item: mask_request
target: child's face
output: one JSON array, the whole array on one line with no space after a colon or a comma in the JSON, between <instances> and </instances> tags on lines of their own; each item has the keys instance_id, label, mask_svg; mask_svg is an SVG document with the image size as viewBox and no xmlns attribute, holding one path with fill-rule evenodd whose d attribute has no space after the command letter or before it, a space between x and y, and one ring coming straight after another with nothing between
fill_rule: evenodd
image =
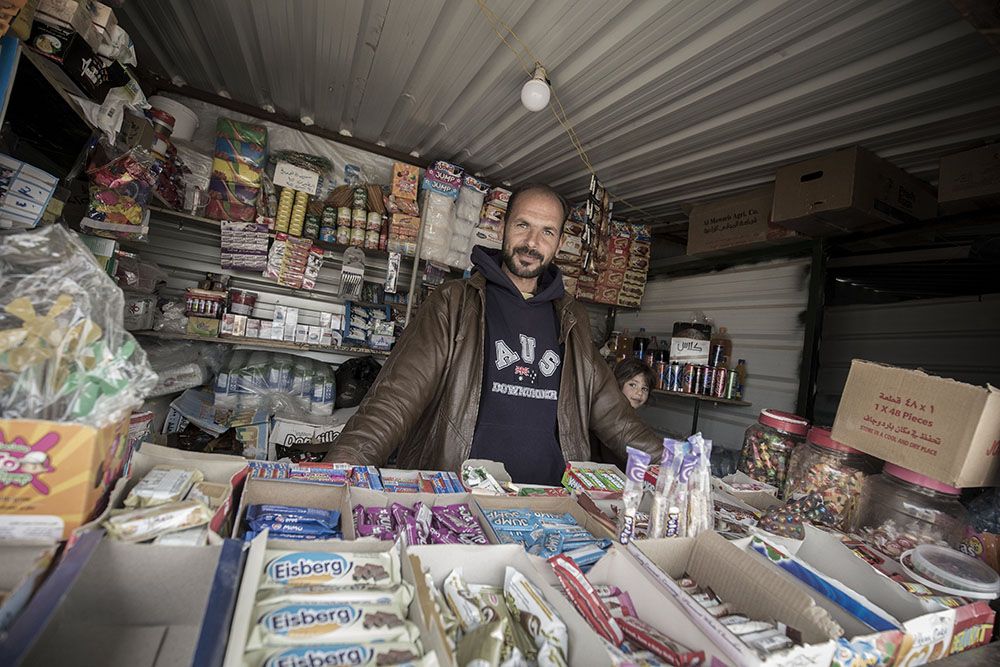
<instances>
[{"instance_id":1,"label":"child's face","mask_svg":"<svg viewBox=\"0 0 1000 667\"><path fill-rule=\"evenodd\" d=\"M649 387L643 375L640 373L626 381L622 388L623 393L630 403L632 407L636 409L645 404L649 396Z\"/></svg>"}]
</instances>

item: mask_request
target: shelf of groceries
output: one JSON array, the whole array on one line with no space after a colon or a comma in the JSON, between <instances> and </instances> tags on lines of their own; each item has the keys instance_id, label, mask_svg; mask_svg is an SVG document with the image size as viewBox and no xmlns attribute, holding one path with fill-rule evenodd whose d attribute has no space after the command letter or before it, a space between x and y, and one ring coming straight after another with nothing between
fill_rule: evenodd
<instances>
[{"instance_id":1,"label":"shelf of groceries","mask_svg":"<svg viewBox=\"0 0 1000 667\"><path fill-rule=\"evenodd\" d=\"M390 353L354 346L342 346L334 345L328 346L303 344L292 342L240 336L211 337L192 334L174 333L148 330L132 331L133 335L170 340L178 340L224 344L294 351L308 351L327 352L355 356L371 355L378 357L388 357Z\"/></svg>"}]
</instances>

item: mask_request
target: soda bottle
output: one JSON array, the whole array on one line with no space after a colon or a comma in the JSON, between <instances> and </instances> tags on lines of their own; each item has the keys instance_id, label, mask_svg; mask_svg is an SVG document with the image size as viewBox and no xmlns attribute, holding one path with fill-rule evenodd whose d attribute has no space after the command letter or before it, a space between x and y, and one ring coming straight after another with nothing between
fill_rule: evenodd
<instances>
[{"instance_id":1,"label":"soda bottle","mask_svg":"<svg viewBox=\"0 0 1000 667\"><path fill-rule=\"evenodd\" d=\"M652 368L655 368L655 358L658 347L657 340L655 336L649 338L649 343L643 354L643 361Z\"/></svg>"},{"instance_id":2,"label":"soda bottle","mask_svg":"<svg viewBox=\"0 0 1000 667\"><path fill-rule=\"evenodd\" d=\"M660 362L669 363L669 347L666 341L661 339L655 351L655 362L659 363Z\"/></svg>"},{"instance_id":3,"label":"soda bottle","mask_svg":"<svg viewBox=\"0 0 1000 667\"><path fill-rule=\"evenodd\" d=\"M645 335L645 328L640 326L639 334L633 339L632 352L632 356L642 359L649 344L649 340Z\"/></svg>"},{"instance_id":4,"label":"soda bottle","mask_svg":"<svg viewBox=\"0 0 1000 667\"><path fill-rule=\"evenodd\" d=\"M726 327L720 327L717 333L711 337L710 351L711 355L710 360L711 365L716 366L723 366L722 358L731 358L732 352L732 342L728 335Z\"/></svg>"},{"instance_id":5,"label":"soda bottle","mask_svg":"<svg viewBox=\"0 0 1000 667\"><path fill-rule=\"evenodd\" d=\"M616 354L615 362L616 364L626 358L631 353L633 341L632 338L629 334L629 329L625 327L619 341L618 348Z\"/></svg>"}]
</instances>

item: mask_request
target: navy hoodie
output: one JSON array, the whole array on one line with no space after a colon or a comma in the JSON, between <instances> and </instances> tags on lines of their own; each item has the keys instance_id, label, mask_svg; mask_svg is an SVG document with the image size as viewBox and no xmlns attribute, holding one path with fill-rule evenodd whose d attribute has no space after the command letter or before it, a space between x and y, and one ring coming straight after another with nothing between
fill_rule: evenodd
<instances>
[{"instance_id":1,"label":"navy hoodie","mask_svg":"<svg viewBox=\"0 0 1000 667\"><path fill-rule=\"evenodd\" d=\"M559 321L553 302L564 294L560 271L553 264L539 277L536 294L527 300L501 268L501 251L477 246L472 251L472 263L486 279L483 383L475 432L470 457L502 461L513 481L538 484L559 485L565 465L558 439L557 404L564 348L559 343Z\"/></svg>"}]
</instances>

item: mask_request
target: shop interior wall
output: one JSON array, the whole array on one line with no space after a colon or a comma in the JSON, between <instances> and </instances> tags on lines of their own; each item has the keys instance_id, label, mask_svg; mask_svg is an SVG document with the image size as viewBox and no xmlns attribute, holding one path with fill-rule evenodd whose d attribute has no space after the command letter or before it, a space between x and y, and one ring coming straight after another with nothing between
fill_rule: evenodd
<instances>
[{"instance_id":1,"label":"shop interior wall","mask_svg":"<svg viewBox=\"0 0 1000 667\"><path fill-rule=\"evenodd\" d=\"M232 276L230 287L255 291L258 295L253 317L269 320L273 319L275 304L300 308L299 324L319 325L319 312L344 313L343 301L337 297L343 252L338 251L327 254L315 290L295 290L279 286L253 272L220 269L220 233L218 228L210 228L197 223L183 222L155 211L151 214L149 243L139 244L126 250L136 250L142 259L154 262L169 273L166 288L161 292L164 297L182 299L186 290L193 287L208 273L222 273ZM366 257L365 282L384 283L387 269L387 257L368 253ZM413 258L405 258L397 285L400 291L407 291ZM322 352L298 353L335 364L346 361L347 356Z\"/></svg>"},{"instance_id":2,"label":"shop interior wall","mask_svg":"<svg viewBox=\"0 0 1000 667\"><path fill-rule=\"evenodd\" d=\"M977 296L913 300L889 304L838 306L824 310L815 406L815 421L832 424L853 359L864 359L906 368L921 368L930 373L982 386L988 383L997 383L1000 372L1000 294Z\"/></svg>"},{"instance_id":3,"label":"shop interior wall","mask_svg":"<svg viewBox=\"0 0 1000 667\"><path fill-rule=\"evenodd\" d=\"M725 327L733 343L733 363L740 358L747 360L748 374L744 399L751 403L751 407L702 403L698 428L718 446L733 449L740 448L746 427L753 422L762 407L794 412L796 406L808 295L809 260L784 260L740 266L722 271L688 277L652 279L647 285L641 308L637 311L618 311L614 328L620 332L627 326L632 334L644 326L647 334L669 343L674 321L689 321L696 311L712 318L715 327ZM695 403L690 399L654 394L651 406L639 409L644 421L665 437L688 437Z\"/></svg>"}]
</instances>

